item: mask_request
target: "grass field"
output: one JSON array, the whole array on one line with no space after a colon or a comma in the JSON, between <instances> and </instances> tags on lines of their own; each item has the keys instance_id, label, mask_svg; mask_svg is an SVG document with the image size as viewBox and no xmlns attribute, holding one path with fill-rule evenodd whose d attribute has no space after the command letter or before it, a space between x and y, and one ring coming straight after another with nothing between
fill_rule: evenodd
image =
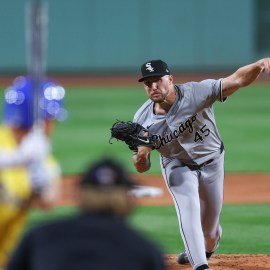
<instances>
[{"instance_id":1,"label":"grass field","mask_svg":"<svg viewBox=\"0 0 270 270\"><path fill-rule=\"evenodd\" d=\"M95 159L99 156L110 155L118 158L129 168L130 172L135 172L131 160L131 154L127 146L120 142L114 140L113 144L109 144L110 132L110 128L112 124L116 119L125 120L132 120L134 113L140 105L144 102L146 98L144 90L140 88L131 88L127 89L122 87L108 88L89 88L67 89L67 100L66 104L69 111L69 119L65 122L59 124L53 138L53 144L56 155L62 163L64 174L71 174L79 172L87 162ZM269 138L270 130L270 88L268 84L263 85L261 84L246 88L236 93L223 104L219 103L215 103L215 109L216 119L220 133L226 148L226 171L231 172L251 172L270 171L269 152L270 154L270 142ZM149 173L154 174L159 173L159 162L157 153L153 153L152 162L152 169Z\"/></svg>"},{"instance_id":2,"label":"grass field","mask_svg":"<svg viewBox=\"0 0 270 270\"><path fill-rule=\"evenodd\" d=\"M109 155L119 159L127 166L130 172L135 172L131 160L131 153L127 146L118 141L112 140L113 144L109 144L110 134L110 128L116 119L123 120L132 120L134 113L138 108L146 99L145 91L141 88L128 88L121 86L117 87L90 87L76 88L66 87L66 106L69 112L69 116L67 120L58 124L53 135L52 142L55 155L59 160L63 169L63 175L80 173L88 163L101 156ZM270 130L270 88L268 84L256 84L237 92L223 104L216 102L214 106L215 108L216 119L219 129L220 134L224 142L226 150L226 166L225 168L227 172L266 172L270 171L269 153L270 153L270 142L269 138ZM158 154L153 151L152 160L152 168L149 174L155 174L160 173Z\"/></svg>"},{"instance_id":3,"label":"grass field","mask_svg":"<svg viewBox=\"0 0 270 270\"><path fill-rule=\"evenodd\" d=\"M234 254L238 253L247 254L253 254L257 253L268 254L269 252L270 231L269 226L270 222L269 205L265 204L260 204L256 205L225 205L221 217L221 222L223 229L222 243L217 253L224 254ZM175 210L173 206L164 206L160 207L140 207L131 219L135 227L138 228L158 242L168 254L173 254L177 253L183 249L183 245L180 245L181 243L177 220Z\"/></svg>"},{"instance_id":4,"label":"grass field","mask_svg":"<svg viewBox=\"0 0 270 270\"><path fill-rule=\"evenodd\" d=\"M270 208L269 204L255 204L253 205L224 205L221 217L221 223L223 227L223 234L221 244L217 254L269 254L270 232L269 223L270 225L270 217L269 212ZM166 253L171 254L177 253L183 249L182 240L181 242L176 214L173 206L141 206L136 209L129 219L129 223L134 227L150 238L162 247ZM33 226L41 222L47 222L52 219L66 217L75 214L77 210L75 207L60 207L44 215L44 213L37 210L32 211L29 218L29 226Z\"/></svg>"}]
</instances>

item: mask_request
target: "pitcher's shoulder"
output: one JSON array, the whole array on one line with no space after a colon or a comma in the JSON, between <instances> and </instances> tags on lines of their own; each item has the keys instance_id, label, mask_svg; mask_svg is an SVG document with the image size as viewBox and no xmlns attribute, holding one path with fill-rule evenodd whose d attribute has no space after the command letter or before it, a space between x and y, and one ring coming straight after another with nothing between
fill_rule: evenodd
<instances>
[{"instance_id":1,"label":"pitcher's shoulder","mask_svg":"<svg viewBox=\"0 0 270 270\"><path fill-rule=\"evenodd\" d=\"M137 123L139 118L147 116L149 112L150 112L153 105L153 103L149 98L136 112L134 115L134 119L132 120Z\"/></svg>"}]
</instances>

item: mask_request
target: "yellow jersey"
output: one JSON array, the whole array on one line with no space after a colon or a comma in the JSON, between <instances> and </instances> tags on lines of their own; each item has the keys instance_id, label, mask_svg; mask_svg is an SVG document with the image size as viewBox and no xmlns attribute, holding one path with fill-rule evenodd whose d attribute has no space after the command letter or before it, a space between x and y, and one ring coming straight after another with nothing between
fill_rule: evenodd
<instances>
[{"instance_id":1,"label":"yellow jersey","mask_svg":"<svg viewBox=\"0 0 270 270\"><path fill-rule=\"evenodd\" d=\"M29 176L26 167L10 167L5 169L0 170L0 267L4 266L7 260L9 254L17 242L17 240L24 227L25 220L27 212L25 211L29 199L31 195L31 186ZM11 130L7 127L0 127L0 150L13 150L17 148L17 143Z\"/></svg>"}]
</instances>

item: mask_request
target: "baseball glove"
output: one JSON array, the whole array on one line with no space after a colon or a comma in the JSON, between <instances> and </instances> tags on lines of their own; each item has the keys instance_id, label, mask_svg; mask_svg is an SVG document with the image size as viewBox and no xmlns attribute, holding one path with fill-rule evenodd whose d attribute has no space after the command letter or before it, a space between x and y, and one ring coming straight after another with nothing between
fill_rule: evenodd
<instances>
[{"instance_id":1,"label":"baseball glove","mask_svg":"<svg viewBox=\"0 0 270 270\"><path fill-rule=\"evenodd\" d=\"M114 139L120 140L126 143L131 150L136 151L138 146L148 146L154 148L154 144L152 139L150 135L149 137L149 132L142 126L140 124L129 121L126 122L117 120L112 126L111 131L111 137L109 142L111 143L111 139L116 138Z\"/></svg>"}]
</instances>

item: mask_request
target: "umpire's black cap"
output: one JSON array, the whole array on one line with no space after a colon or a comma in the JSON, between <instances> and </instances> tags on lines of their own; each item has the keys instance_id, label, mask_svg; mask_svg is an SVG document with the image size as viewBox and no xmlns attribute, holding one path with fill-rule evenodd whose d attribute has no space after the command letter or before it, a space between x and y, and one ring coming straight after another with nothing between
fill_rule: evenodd
<instances>
[{"instance_id":1,"label":"umpire's black cap","mask_svg":"<svg viewBox=\"0 0 270 270\"><path fill-rule=\"evenodd\" d=\"M167 64L164 61L160 60L152 60L145 62L141 67L141 69L142 77L137 81L141 82L145 79L149 77L155 77L155 76L159 77L166 75L170 75L170 71Z\"/></svg>"},{"instance_id":2,"label":"umpire's black cap","mask_svg":"<svg viewBox=\"0 0 270 270\"><path fill-rule=\"evenodd\" d=\"M121 165L114 160L109 158L105 158L98 161L91 166L83 175L80 183L82 188L89 186L100 188L105 187L117 187L115 186L121 187L132 188L135 184L133 180L123 168Z\"/></svg>"}]
</instances>

